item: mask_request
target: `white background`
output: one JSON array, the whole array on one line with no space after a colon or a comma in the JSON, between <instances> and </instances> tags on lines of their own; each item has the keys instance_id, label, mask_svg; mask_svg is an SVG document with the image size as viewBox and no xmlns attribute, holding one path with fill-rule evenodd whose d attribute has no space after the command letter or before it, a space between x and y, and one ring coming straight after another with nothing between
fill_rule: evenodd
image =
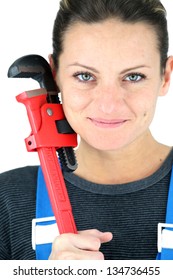
<instances>
[{"instance_id":1,"label":"white background","mask_svg":"<svg viewBox=\"0 0 173 280\"><path fill-rule=\"evenodd\" d=\"M59 0L6 0L0 2L0 172L22 166L40 164L36 153L28 153L25 146L24 139L29 136L31 131L24 106L16 101L15 96L26 90L34 89L39 87L38 83L30 79L12 79L7 78L7 72L10 65L18 58L22 56L35 53L41 55L47 59L48 54L52 52L52 28L57 11L59 7ZM167 97L159 97L155 118L151 126L151 129L156 139L168 145L173 145L173 81ZM172 6L173 0L161 0L168 12L168 18L170 38L170 47L169 54L173 54L173 15Z\"/></svg>"}]
</instances>

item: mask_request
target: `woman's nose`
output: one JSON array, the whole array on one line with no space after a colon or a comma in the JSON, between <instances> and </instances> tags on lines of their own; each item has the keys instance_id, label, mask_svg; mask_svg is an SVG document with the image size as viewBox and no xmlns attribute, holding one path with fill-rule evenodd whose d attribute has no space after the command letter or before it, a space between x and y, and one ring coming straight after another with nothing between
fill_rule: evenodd
<instances>
[{"instance_id":1,"label":"woman's nose","mask_svg":"<svg viewBox=\"0 0 173 280\"><path fill-rule=\"evenodd\" d=\"M109 86L102 88L99 92L97 100L97 105L99 109L100 110L104 113L106 114L110 114L115 111L118 111L120 108L124 103L124 95L121 88L115 85L113 86Z\"/></svg>"}]
</instances>

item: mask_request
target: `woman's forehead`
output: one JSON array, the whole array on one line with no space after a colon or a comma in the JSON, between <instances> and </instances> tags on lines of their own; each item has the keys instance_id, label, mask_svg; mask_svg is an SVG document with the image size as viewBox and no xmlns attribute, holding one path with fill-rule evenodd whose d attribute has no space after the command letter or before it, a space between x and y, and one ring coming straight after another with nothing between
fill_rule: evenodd
<instances>
[{"instance_id":1,"label":"woman's forehead","mask_svg":"<svg viewBox=\"0 0 173 280\"><path fill-rule=\"evenodd\" d=\"M149 40L154 42L157 38L155 30L148 24L144 22L131 23L123 22L119 20L114 19L110 19L101 22L88 24L88 23L79 22L72 24L70 28L65 32L64 37L64 45L70 41L75 44L75 40L80 41L78 42L86 44L88 40L97 42L98 39L104 41L104 45L106 45L108 39L110 42L112 39L115 43L120 41L128 43L134 40L138 40L137 43L140 44L140 39L144 38L145 41ZM77 48L81 45L76 46Z\"/></svg>"},{"instance_id":2,"label":"woman's forehead","mask_svg":"<svg viewBox=\"0 0 173 280\"><path fill-rule=\"evenodd\" d=\"M153 55L154 51L158 56L157 41L155 31L148 25L144 23L129 24L118 20L107 20L107 21L91 24L87 24L79 22L72 26L64 36L63 49L62 55L64 54L69 58L73 56L74 60L81 57L85 57L88 59L96 59L100 56L107 56L112 55L112 58L117 55L121 58L130 56L131 57L135 56L148 57L148 60ZM104 57L102 57L102 61L104 61Z\"/></svg>"}]
</instances>

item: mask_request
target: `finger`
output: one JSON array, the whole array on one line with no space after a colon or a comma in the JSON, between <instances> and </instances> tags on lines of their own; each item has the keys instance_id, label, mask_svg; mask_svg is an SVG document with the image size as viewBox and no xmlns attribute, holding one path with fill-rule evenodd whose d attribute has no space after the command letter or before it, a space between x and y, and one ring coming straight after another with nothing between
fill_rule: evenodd
<instances>
[{"instance_id":1,"label":"finger","mask_svg":"<svg viewBox=\"0 0 173 280\"><path fill-rule=\"evenodd\" d=\"M68 234L63 234L57 237L54 242L53 244L53 248L54 250L65 251L65 250L69 251L69 250L73 251L74 247L75 248L86 250L89 250L98 251L101 245L100 239L94 236L88 234L84 235L80 234L76 234L66 233Z\"/></svg>"},{"instance_id":2,"label":"finger","mask_svg":"<svg viewBox=\"0 0 173 280\"><path fill-rule=\"evenodd\" d=\"M50 259L63 260L104 260L104 256L101 252L97 251L89 251L81 250L76 248L72 251L66 251L58 252L56 255L55 253L50 256Z\"/></svg>"}]
</instances>

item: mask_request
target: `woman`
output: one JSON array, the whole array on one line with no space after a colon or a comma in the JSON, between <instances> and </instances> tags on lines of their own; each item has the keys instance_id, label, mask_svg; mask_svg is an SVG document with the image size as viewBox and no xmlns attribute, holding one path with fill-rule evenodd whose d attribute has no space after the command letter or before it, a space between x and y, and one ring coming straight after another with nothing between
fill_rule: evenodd
<instances>
[{"instance_id":1,"label":"woman","mask_svg":"<svg viewBox=\"0 0 173 280\"><path fill-rule=\"evenodd\" d=\"M157 142L151 134L149 127L153 118L158 97L166 94L169 88L173 63L173 57L167 57L168 47L168 38L166 16L166 11L159 0L105 0L86 1L70 0L62 0L54 25L53 36L53 54L49 56L51 66L58 86L62 95L62 101L65 114L71 126L80 136L80 142L76 153L78 167L74 174L64 173L64 177L71 202L74 216L78 230L78 234L62 234L54 240L51 253L48 259L132 259L155 259L157 254L157 224L165 222L166 210L173 157L172 148ZM31 221L35 216L35 200L37 173L38 167L27 167L7 172L1 175L1 185L3 212L1 219L3 226L0 235L2 242L0 252L1 259L35 259L35 253L31 247Z\"/></svg>"}]
</instances>

